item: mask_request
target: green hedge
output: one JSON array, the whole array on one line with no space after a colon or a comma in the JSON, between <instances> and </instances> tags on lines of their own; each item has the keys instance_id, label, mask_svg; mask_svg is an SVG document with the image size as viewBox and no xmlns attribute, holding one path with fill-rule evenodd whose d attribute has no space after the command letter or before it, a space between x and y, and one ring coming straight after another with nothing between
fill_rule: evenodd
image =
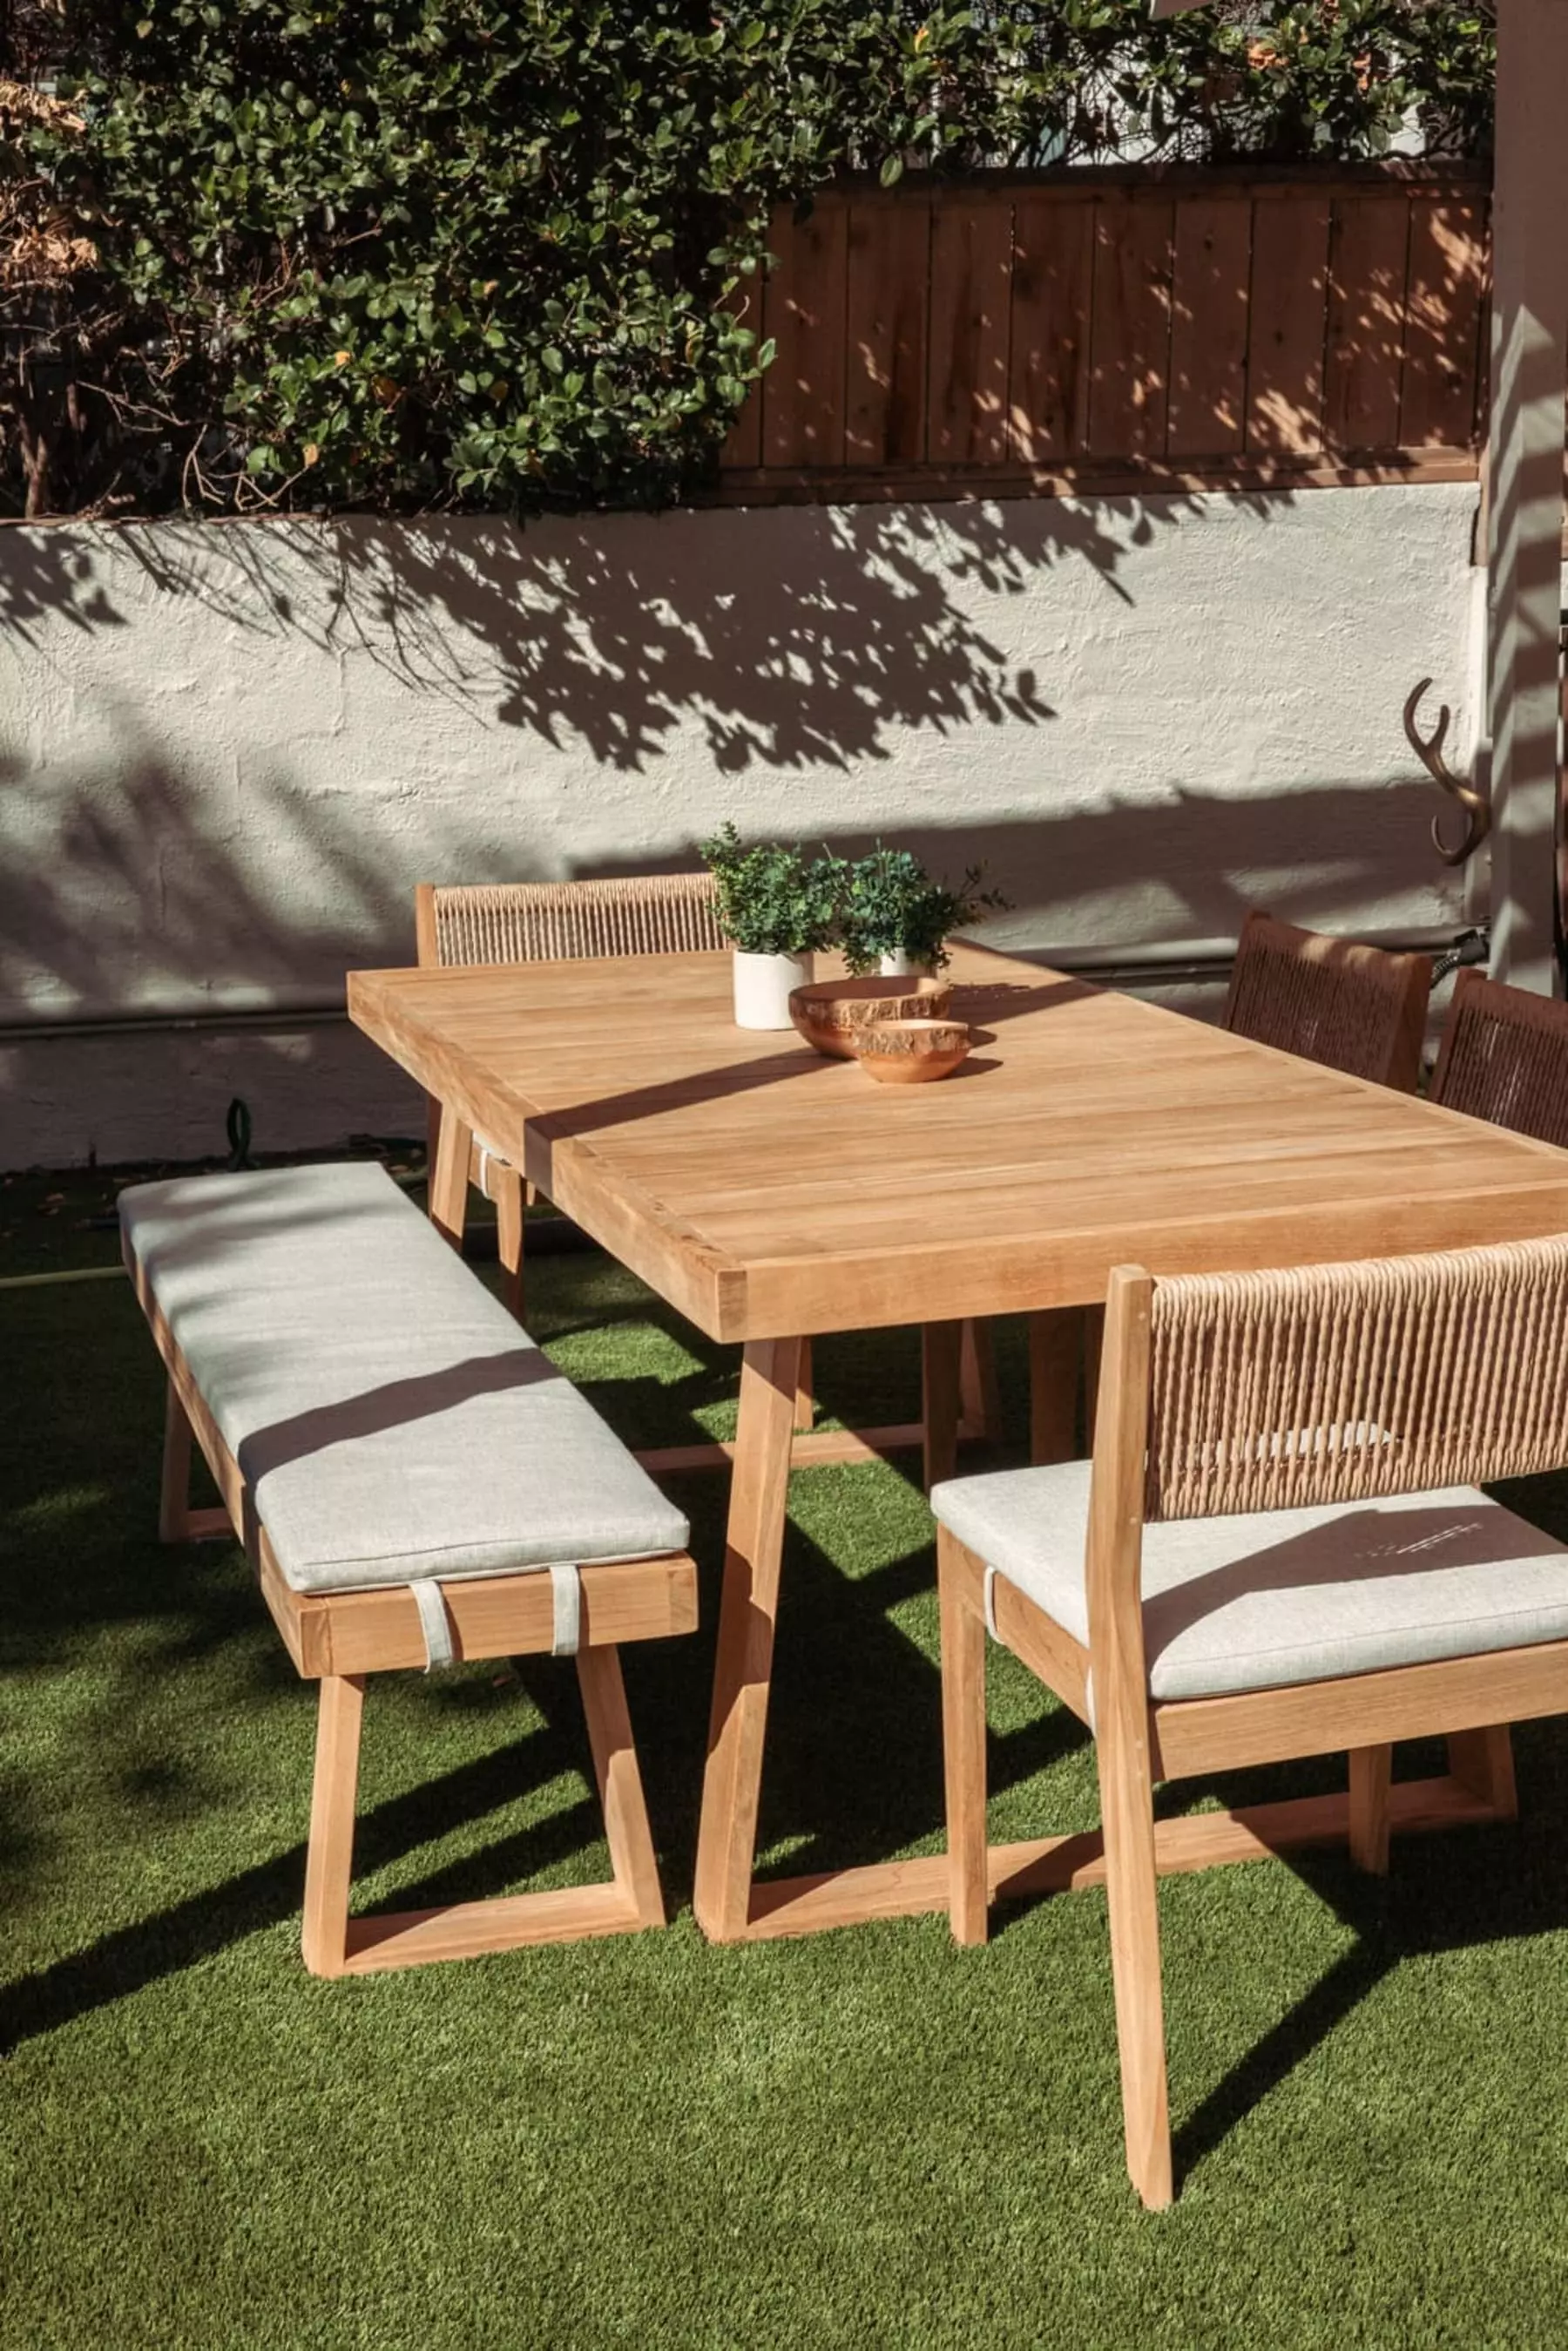
<instances>
[{"instance_id":1,"label":"green hedge","mask_svg":"<svg viewBox=\"0 0 1568 2351\"><path fill-rule=\"evenodd\" d=\"M1126 151L1220 161L1376 155L1413 111L1444 152L1478 152L1489 133L1490 25L1477 8L1353 0L1209 11L1152 25L1144 0L1042 0L994 13L866 0L93 0L67 20L53 108L0 90L0 237L11 239L0 291L21 367L6 371L4 499L11 509L477 507L662 501L710 475L733 413L767 356L734 312L735 292L764 264L769 213L842 172L1110 157Z\"/></svg>"}]
</instances>

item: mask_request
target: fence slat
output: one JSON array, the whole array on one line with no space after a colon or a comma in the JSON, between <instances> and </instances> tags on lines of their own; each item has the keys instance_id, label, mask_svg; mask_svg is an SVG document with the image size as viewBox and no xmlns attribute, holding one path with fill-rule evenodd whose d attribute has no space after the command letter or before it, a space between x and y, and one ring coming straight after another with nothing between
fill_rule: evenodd
<instances>
[{"instance_id":1,"label":"fence slat","mask_svg":"<svg viewBox=\"0 0 1568 2351\"><path fill-rule=\"evenodd\" d=\"M1249 455L1303 456L1316 453L1323 446L1323 389L1327 326L1327 287L1330 204L1325 196L1259 199L1254 208L1251 304L1251 319L1246 447Z\"/></svg>"},{"instance_id":2,"label":"fence slat","mask_svg":"<svg viewBox=\"0 0 1568 2351\"><path fill-rule=\"evenodd\" d=\"M1345 198L1334 204L1331 234L1329 306L1324 407L1324 442L1331 452L1341 453L1392 447L1398 442L1401 370L1404 350L1410 206L1403 193Z\"/></svg>"},{"instance_id":3,"label":"fence slat","mask_svg":"<svg viewBox=\"0 0 1568 2351\"><path fill-rule=\"evenodd\" d=\"M1012 245L1012 207L1010 196L939 204L932 214L930 322L927 456L934 463L997 464L1007 457L1008 343Z\"/></svg>"},{"instance_id":4,"label":"fence slat","mask_svg":"<svg viewBox=\"0 0 1568 2351\"><path fill-rule=\"evenodd\" d=\"M1170 458L1216 456L1238 453L1244 444L1249 319L1249 278L1252 207L1245 193L1229 197L1179 199L1175 214L1170 371L1167 446Z\"/></svg>"},{"instance_id":5,"label":"fence slat","mask_svg":"<svg viewBox=\"0 0 1568 2351\"><path fill-rule=\"evenodd\" d=\"M773 244L780 263L768 283L764 314L766 332L776 340L776 355L763 382L762 442L763 465L838 466L843 461L845 403L845 329L847 206L842 198L821 198L805 223L776 222Z\"/></svg>"},{"instance_id":6,"label":"fence slat","mask_svg":"<svg viewBox=\"0 0 1568 2351\"><path fill-rule=\"evenodd\" d=\"M1090 301L1093 283L1096 205L1087 201L1064 203L1024 194L1015 201L1009 397L1011 454L1021 463L1038 465L1064 462L1086 446L1088 431Z\"/></svg>"},{"instance_id":7,"label":"fence slat","mask_svg":"<svg viewBox=\"0 0 1568 2351\"><path fill-rule=\"evenodd\" d=\"M1165 451L1170 341L1170 299L1174 207L1169 198L1105 199L1097 209L1091 335L1091 385L1088 447L1095 456L1158 458Z\"/></svg>"},{"instance_id":8,"label":"fence slat","mask_svg":"<svg viewBox=\"0 0 1568 2351\"><path fill-rule=\"evenodd\" d=\"M928 199L850 204L847 235L847 261L846 463L905 464L919 463L925 453L929 320L930 206Z\"/></svg>"},{"instance_id":9,"label":"fence slat","mask_svg":"<svg viewBox=\"0 0 1568 2351\"><path fill-rule=\"evenodd\" d=\"M1484 225L1480 206L1474 202L1417 199L1412 203L1406 355L1397 438L1405 447L1468 446L1476 431L1479 341L1485 278Z\"/></svg>"}]
</instances>

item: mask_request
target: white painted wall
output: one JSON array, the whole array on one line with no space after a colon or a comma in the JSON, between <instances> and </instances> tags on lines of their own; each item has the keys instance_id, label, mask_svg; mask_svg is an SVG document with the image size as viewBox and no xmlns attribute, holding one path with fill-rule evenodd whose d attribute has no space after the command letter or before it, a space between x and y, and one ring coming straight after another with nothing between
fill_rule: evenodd
<instances>
[{"instance_id":1,"label":"white painted wall","mask_svg":"<svg viewBox=\"0 0 1568 2351\"><path fill-rule=\"evenodd\" d=\"M413 883L556 876L691 863L694 839L729 814L747 831L909 842L950 873L979 859L1017 903L998 941L1080 948L1231 937L1250 903L1345 930L1405 930L1459 920L1459 887L1427 839L1435 798L1403 741L1400 705L1420 675L1457 705L1460 752L1471 733L1470 488L1441 486L1303 493L626 515L509 526L488 520L0 530L0 1020L318 1004L339 994L347 966L410 960ZM217 1151L230 1094L249 1100L260 1148L334 1143L354 1130L418 1132L410 1091L356 1038L318 1029L0 1045L0 1166Z\"/></svg>"}]
</instances>

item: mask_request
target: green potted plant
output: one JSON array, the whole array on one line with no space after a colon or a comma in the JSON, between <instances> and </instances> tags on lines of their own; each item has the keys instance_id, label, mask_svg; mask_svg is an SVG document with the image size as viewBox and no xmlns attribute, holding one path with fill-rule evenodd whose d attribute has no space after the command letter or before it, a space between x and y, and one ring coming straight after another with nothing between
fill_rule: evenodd
<instances>
[{"instance_id":1,"label":"green potted plant","mask_svg":"<svg viewBox=\"0 0 1568 2351\"><path fill-rule=\"evenodd\" d=\"M734 825L729 822L699 846L700 853L716 879L721 925L733 946L734 1015L737 1025L749 1029L781 1029L790 1028L789 995L813 978L815 952L833 943L845 871L843 861L826 855L808 860L800 847L772 843L743 846Z\"/></svg>"},{"instance_id":2,"label":"green potted plant","mask_svg":"<svg viewBox=\"0 0 1568 2351\"><path fill-rule=\"evenodd\" d=\"M982 870L969 868L955 890L935 880L913 852L878 845L867 855L848 867L842 890L841 939L850 971L857 976L877 971L888 977L938 972L950 959L946 942L951 933L975 925L987 911L1004 909L1010 902L997 890L981 890Z\"/></svg>"}]
</instances>

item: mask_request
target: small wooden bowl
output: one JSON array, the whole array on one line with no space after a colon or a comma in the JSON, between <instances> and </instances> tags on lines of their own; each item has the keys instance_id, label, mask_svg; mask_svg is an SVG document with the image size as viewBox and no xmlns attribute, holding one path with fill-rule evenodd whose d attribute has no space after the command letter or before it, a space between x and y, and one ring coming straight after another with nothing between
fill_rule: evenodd
<instances>
[{"instance_id":1,"label":"small wooden bowl","mask_svg":"<svg viewBox=\"0 0 1568 2351\"><path fill-rule=\"evenodd\" d=\"M826 1056L856 1059L854 1033L858 1029L919 1017L940 1018L949 1010L952 985L937 977L863 977L812 983L791 991L789 1008L795 1029L808 1044Z\"/></svg>"},{"instance_id":2,"label":"small wooden bowl","mask_svg":"<svg viewBox=\"0 0 1568 2351\"><path fill-rule=\"evenodd\" d=\"M967 1023L935 1018L907 1018L877 1023L855 1030L855 1050L864 1070L883 1083L910 1083L930 1081L946 1077L960 1066L970 1051L972 1039Z\"/></svg>"}]
</instances>

